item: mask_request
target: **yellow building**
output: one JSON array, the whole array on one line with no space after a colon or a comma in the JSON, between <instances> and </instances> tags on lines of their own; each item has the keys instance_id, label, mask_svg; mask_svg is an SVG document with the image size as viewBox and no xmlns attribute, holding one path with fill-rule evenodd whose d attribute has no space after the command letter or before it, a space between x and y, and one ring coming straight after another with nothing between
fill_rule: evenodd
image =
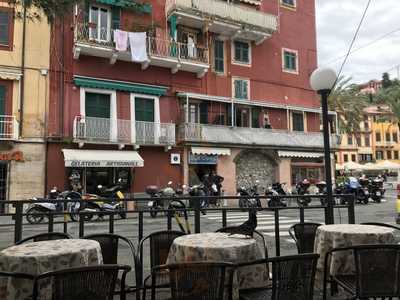
<instances>
[{"instance_id":1,"label":"yellow building","mask_svg":"<svg viewBox=\"0 0 400 300\"><path fill-rule=\"evenodd\" d=\"M42 196L44 192L45 168L45 152L46 120L49 90L49 77L50 27L45 17L41 17L41 21L14 17L17 10L22 11L21 7L11 7L7 1L0 1L0 200L17 200L30 198L34 196Z\"/></svg>"},{"instance_id":2,"label":"yellow building","mask_svg":"<svg viewBox=\"0 0 400 300\"><path fill-rule=\"evenodd\" d=\"M364 110L364 120L360 125L360 131L355 133L342 135L341 144L335 156L336 163L343 164L350 161L359 163L378 162L383 160L387 160L395 162L400 162L400 158L399 127L390 110L387 106L370 106Z\"/></svg>"}]
</instances>

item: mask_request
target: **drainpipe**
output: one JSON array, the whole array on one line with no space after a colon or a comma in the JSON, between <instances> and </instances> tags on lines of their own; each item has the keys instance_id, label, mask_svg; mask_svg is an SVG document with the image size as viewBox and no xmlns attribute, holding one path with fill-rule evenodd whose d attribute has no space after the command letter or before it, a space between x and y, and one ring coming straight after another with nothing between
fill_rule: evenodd
<instances>
[{"instance_id":1,"label":"drainpipe","mask_svg":"<svg viewBox=\"0 0 400 300\"><path fill-rule=\"evenodd\" d=\"M24 1L23 4L23 22L22 43L21 64L21 74L22 74L20 83L21 87L20 98L20 105L19 118L20 122L19 129L19 136L22 137L23 129L23 123L24 115L23 117L24 105L24 99L25 89L24 85L25 81L25 64L26 42L26 11L27 11Z\"/></svg>"}]
</instances>

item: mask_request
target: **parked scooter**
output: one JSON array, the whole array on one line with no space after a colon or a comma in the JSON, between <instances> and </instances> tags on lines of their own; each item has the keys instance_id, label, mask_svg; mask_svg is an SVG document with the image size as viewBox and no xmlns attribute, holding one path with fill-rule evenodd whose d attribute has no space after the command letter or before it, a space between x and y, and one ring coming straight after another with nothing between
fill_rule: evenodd
<instances>
[{"instance_id":1,"label":"parked scooter","mask_svg":"<svg viewBox=\"0 0 400 300\"><path fill-rule=\"evenodd\" d=\"M165 201L159 198L163 198L167 197L170 198L175 197L176 193L172 186L173 182L169 181L167 185L164 189L159 190L158 186L153 185L149 186L146 187L146 193L151 196L150 197L151 199L152 200L148 201L147 205L150 210L150 216L154 218L155 218L160 210L163 210L168 208L168 201Z\"/></svg>"},{"instance_id":2,"label":"parked scooter","mask_svg":"<svg viewBox=\"0 0 400 300\"><path fill-rule=\"evenodd\" d=\"M370 180L369 185L369 192L372 200L377 203L380 203L384 195L385 191L385 190L383 187L383 180L380 178L376 178L372 180Z\"/></svg>"},{"instance_id":3,"label":"parked scooter","mask_svg":"<svg viewBox=\"0 0 400 300\"><path fill-rule=\"evenodd\" d=\"M319 198L321 203L321 205L325 205L327 202L327 197L326 199L327 191L327 185L325 181L318 181L316 184L316 186L318 190L317 195L325 196Z\"/></svg>"},{"instance_id":4,"label":"parked scooter","mask_svg":"<svg viewBox=\"0 0 400 300\"><path fill-rule=\"evenodd\" d=\"M268 198L266 199L269 199L267 203L269 208L270 207L274 207L281 206L286 207L287 205L285 201L281 196L287 195L283 188L281 183L276 182L278 183L273 183L272 186L268 187L265 194Z\"/></svg>"},{"instance_id":5,"label":"parked scooter","mask_svg":"<svg viewBox=\"0 0 400 300\"><path fill-rule=\"evenodd\" d=\"M48 218L48 213L60 213L60 214L64 212L64 200L81 200L81 194L73 191L69 191L59 192L55 186L48 194L47 198L31 198L32 202L26 211L26 220L31 224L38 224L42 222L46 218ZM79 209L79 202L67 202L67 210L69 213L72 220L74 215ZM45 201L50 200L53 202L34 202L37 201Z\"/></svg>"},{"instance_id":6,"label":"parked scooter","mask_svg":"<svg viewBox=\"0 0 400 300\"><path fill-rule=\"evenodd\" d=\"M310 181L308 179L304 179L304 180L297 184L296 187L296 191L298 195L310 195L309 189L311 185ZM301 206L307 206L310 204L311 200L311 198L309 197L298 197L297 200L298 205Z\"/></svg>"},{"instance_id":7,"label":"parked scooter","mask_svg":"<svg viewBox=\"0 0 400 300\"><path fill-rule=\"evenodd\" d=\"M261 203L258 192L258 182L257 185L254 186L248 190L244 187L242 187L238 188L237 193L238 198L239 196L239 207L242 208L259 208L261 207Z\"/></svg>"}]
</instances>

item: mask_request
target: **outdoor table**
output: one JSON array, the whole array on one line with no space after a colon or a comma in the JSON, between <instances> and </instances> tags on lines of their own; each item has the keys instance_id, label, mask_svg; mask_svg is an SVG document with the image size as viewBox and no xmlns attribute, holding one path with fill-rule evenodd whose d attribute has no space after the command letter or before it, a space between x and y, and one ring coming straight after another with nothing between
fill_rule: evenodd
<instances>
[{"instance_id":1,"label":"outdoor table","mask_svg":"<svg viewBox=\"0 0 400 300\"><path fill-rule=\"evenodd\" d=\"M336 224L332 225L324 225L317 228L314 246L314 252L320 254L317 266L315 285L316 287L321 289L323 285L324 263L326 254L332 249L364 244L386 244L395 243L394 229L379 226L352 224ZM354 274L355 270L354 259L348 252L343 252L339 253L334 253L328 265L331 274L342 274L340 275Z\"/></svg>"},{"instance_id":2,"label":"outdoor table","mask_svg":"<svg viewBox=\"0 0 400 300\"><path fill-rule=\"evenodd\" d=\"M62 239L56 240L27 243L10 247L0 252L0 271L24 273L34 275L38 275L49 271L53 271L68 268L102 264L103 260L100 244L96 241L80 239ZM24 299L30 299L33 289L33 285L31 281L20 279L2 278L0 281L0 299L7 299L11 300ZM51 285L41 287L40 295L48 295L49 299L51 298Z\"/></svg>"},{"instance_id":3,"label":"outdoor table","mask_svg":"<svg viewBox=\"0 0 400 300\"><path fill-rule=\"evenodd\" d=\"M228 262L232 263L249 262L255 260L264 258L265 254L264 249L260 248L255 239L246 237L242 235L230 235L227 233L201 233L182 236L175 239L170 249L167 261L167 264L203 261ZM262 265L255 265L241 268L237 271L234 277L233 290L233 300L239 299L239 288L266 287L269 283L269 276L267 268Z\"/></svg>"}]
</instances>

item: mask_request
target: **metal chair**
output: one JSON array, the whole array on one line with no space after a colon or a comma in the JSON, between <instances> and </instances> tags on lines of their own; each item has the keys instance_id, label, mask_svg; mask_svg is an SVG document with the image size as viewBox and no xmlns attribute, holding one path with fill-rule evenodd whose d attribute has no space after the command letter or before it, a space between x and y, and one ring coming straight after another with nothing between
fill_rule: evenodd
<instances>
[{"instance_id":1,"label":"metal chair","mask_svg":"<svg viewBox=\"0 0 400 300\"><path fill-rule=\"evenodd\" d=\"M336 248L327 253L324 263L324 275L323 298L325 300L327 299L327 283L331 282L331 292L336 292L336 286L340 286L347 292L352 295L352 299L387 298L391 299L400 297L400 283L399 279L400 259L400 245L396 244L378 244L374 245L359 245L350 247ZM329 266L333 254L337 254L341 252L345 252L341 255L351 255L354 257L355 269L355 274L346 275L338 274L331 274Z\"/></svg>"},{"instance_id":2,"label":"metal chair","mask_svg":"<svg viewBox=\"0 0 400 300\"><path fill-rule=\"evenodd\" d=\"M213 300L232 299L233 274L235 269L235 265L230 263L214 262L195 262L191 263L173 264L156 267L152 270L155 277L159 272L169 274L171 294L173 300L190 300L194 299ZM156 286L152 284L152 290L154 294Z\"/></svg>"},{"instance_id":3,"label":"metal chair","mask_svg":"<svg viewBox=\"0 0 400 300\"><path fill-rule=\"evenodd\" d=\"M125 265L99 265L97 266L91 266L67 269L56 271L48 272L40 275L35 278L33 292L33 300L37 300L45 298L47 299L48 295L41 295L44 293L48 293L48 289L42 287L51 284L51 299L64 300L82 300L93 299L112 300L114 296L114 292L118 275L122 270L121 291L120 299L126 300L125 289L125 278L127 273L131 268Z\"/></svg>"},{"instance_id":4,"label":"metal chair","mask_svg":"<svg viewBox=\"0 0 400 300\"><path fill-rule=\"evenodd\" d=\"M144 255L150 258L150 268L153 269L154 267L166 264L170 248L175 238L185 235L185 233L181 231L171 231L161 231L152 233L144 238L140 241L138 249L139 253L138 258L139 265L142 275L143 269L143 261L144 257L143 252L143 248L146 241L149 241L149 247L150 255ZM143 281L141 281L143 289L143 300L145 300L146 296L147 288L153 286L153 280L156 280L156 286L160 288L169 286L169 280L168 275L164 272L159 272L157 277L151 274L146 277ZM155 300L155 295L156 294L152 293L152 300Z\"/></svg>"},{"instance_id":5,"label":"metal chair","mask_svg":"<svg viewBox=\"0 0 400 300\"><path fill-rule=\"evenodd\" d=\"M120 241L124 242L127 246L129 251L132 258L132 262L135 276L134 281L134 285L126 285L126 293L131 293L136 292L136 299L140 299L140 292L141 287L140 276L140 272L138 260L135 248L133 244L130 240L123 236L115 234L102 233L100 234L93 234L84 236L83 239L88 239L97 241L100 245L102 253L103 259L103 264L118 264L118 252L120 244ZM119 277L117 281L117 286L115 294L120 294L121 292L120 281Z\"/></svg>"},{"instance_id":6,"label":"metal chair","mask_svg":"<svg viewBox=\"0 0 400 300\"><path fill-rule=\"evenodd\" d=\"M323 224L317 223L298 223L293 225L289 229L289 233L293 240L295 241L299 254L308 253L314 253L314 242L317 228Z\"/></svg>"},{"instance_id":7,"label":"metal chair","mask_svg":"<svg viewBox=\"0 0 400 300\"><path fill-rule=\"evenodd\" d=\"M260 260L252 262L239 264L237 267L249 266L253 265L271 263L272 265L272 286L268 286L259 288L244 289L240 290L240 300L265 300L269 299L274 300L285 300L289 299L304 300L312 300L313 298L315 273L316 271L316 267L319 256L318 254L298 254L300 255L289 256L285 256L270 258L266 260Z\"/></svg>"},{"instance_id":8,"label":"metal chair","mask_svg":"<svg viewBox=\"0 0 400 300\"><path fill-rule=\"evenodd\" d=\"M255 239L257 240L258 245L260 245L264 252L265 257L263 258L268 258L268 250L266 242L263 234L260 232L256 230L254 230L255 235ZM217 230L216 232L227 233L231 233L231 230L238 228L234 226L230 226L228 227L224 227Z\"/></svg>"},{"instance_id":9,"label":"metal chair","mask_svg":"<svg viewBox=\"0 0 400 300\"><path fill-rule=\"evenodd\" d=\"M38 235L31 236L21 240L19 242L15 243L15 245L19 245L28 242L33 242L44 241L53 240L66 239L70 239L73 237L72 236L66 233L58 232L47 232L49 233L36 234Z\"/></svg>"}]
</instances>

